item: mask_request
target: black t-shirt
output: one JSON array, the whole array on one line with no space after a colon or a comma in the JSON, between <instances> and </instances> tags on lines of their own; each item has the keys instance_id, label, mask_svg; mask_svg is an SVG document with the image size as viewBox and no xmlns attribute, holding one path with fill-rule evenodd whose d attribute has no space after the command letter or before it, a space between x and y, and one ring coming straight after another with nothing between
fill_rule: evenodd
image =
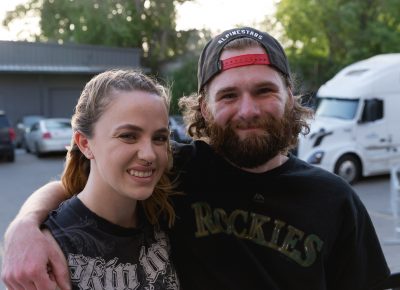
<instances>
[{"instance_id":1,"label":"black t-shirt","mask_svg":"<svg viewBox=\"0 0 400 290\"><path fill-rule=\"evenodd\" d=\"M267 172L258 174L246 172L231 165L218 155L205 142L197 141L190 145L175 145L174 150L175 163L179 171L180 189L185 194L173 198L177 219L170 235L174 262L178 271L182 287L189 290L238 289L294 289L315 290L334 289L347 290L368 289L389 275L389 271L373 226L364 206L348 184L336 176L321 169L312 166L291 155L283 165Z\"/></svg>"},{"instance_id":2,"label":"black t-shirt","mask_svg":"<svg viewBox=\"0 0 400 290\"><path fill-rule=\"evenodd\" d=\"M109 222L93 213L75 196L61 204L57 210L51 212L44 224L51 232L61 247L68 262L73 289L168 289L175 290L179 289L179 282L174 268L170 260L170 246L168 237L163 231L155 229L142 218L143 224L137 228L124 228Z\"/></svg>"}]
</instances>

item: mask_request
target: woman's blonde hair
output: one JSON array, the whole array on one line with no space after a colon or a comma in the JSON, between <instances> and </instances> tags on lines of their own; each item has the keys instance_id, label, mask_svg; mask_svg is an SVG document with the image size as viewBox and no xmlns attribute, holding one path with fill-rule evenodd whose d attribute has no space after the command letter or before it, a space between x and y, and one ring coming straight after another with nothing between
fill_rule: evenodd
<instances>
[{"instance_id":1,"label":"woman's blonde hair","mask_svg":"<svg viewBox=\"0 0 400 290\"><path fill-rule=\"evenodd\" d=\"M99 74L91 79L85 86L81 94L72 117L72 127L74 132L79 131L90 139L93 135L95 124L102 115L115 96L114 92L139 90L160 96L164 102L168 113L170 100L169 90L150 77L140 72L131 70L111 70ZM87 182L90 171L90 162L80 150L72 138L70 147L67 153L65 165L61 180L63 185L69 196L77 194L83 190ZM172 192L172 187L168 172L164 172L161 178L157 184L152 195L147 199L139 202L143 209L147 218L151 224L158 224L158 219L161 214L165 215L170 226L174 223L175 213L169 201L169 196ZM168 155L170 163L172 162L172 155L170 146L168 144Z\"/></svg>"}]
</instances>

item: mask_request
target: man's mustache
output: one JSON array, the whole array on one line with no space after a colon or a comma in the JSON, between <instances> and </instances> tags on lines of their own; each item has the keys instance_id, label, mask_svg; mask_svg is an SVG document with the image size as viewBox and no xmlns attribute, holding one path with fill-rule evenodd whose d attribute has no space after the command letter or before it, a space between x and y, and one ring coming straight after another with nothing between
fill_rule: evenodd
<instances>
[{"instance_id":1,"label":"man's mustache","mask_svg":"<svg viewBox=\"0 0 400 290\"><path fill-rule=\"evenodd\" d=\"M269 115L267 116L263 116L263 118L259 118L250 120L240 120L232 121L228 123L228 126L235 129L259 129L268 130L269 124L277 120L275 118Z\"/></svg>"}]
</instances>

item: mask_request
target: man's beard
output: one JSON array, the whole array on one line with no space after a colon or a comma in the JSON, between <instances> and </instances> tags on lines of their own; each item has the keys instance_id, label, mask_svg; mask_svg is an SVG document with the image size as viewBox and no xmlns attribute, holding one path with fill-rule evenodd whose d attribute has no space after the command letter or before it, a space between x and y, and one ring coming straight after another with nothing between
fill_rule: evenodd
<instances>
[{"instance_id":1,"label":"man's beard","mask_svg":"<svg viewBox=\"0 0 400 290\"><path fill-rule=\"evenodd\" d=\"M295 118L286 106L284 116L279 120L270 115L268 115L249 121L242 121L230 122L224 129L213 122L209 126L209 136L210 144L216 151L238 167L249 168L255 168L264 164L279 154L287 151L293 139L291 125ZM237 128L258 128L257 133L249 134L243 139L238 136L234 129Z\"/></svg>"}]
</instances>

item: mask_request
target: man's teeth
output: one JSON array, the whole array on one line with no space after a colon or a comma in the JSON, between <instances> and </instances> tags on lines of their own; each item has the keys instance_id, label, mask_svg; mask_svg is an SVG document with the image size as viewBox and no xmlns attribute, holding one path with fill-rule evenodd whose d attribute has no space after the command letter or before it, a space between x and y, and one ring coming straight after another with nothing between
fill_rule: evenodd
<instances>
[{"instance_id":1,"label":"man's teeth","mask_svg":"<svg viewBox=\"0 0 400 290\"><path fill-rule=\"evenodd\" d=\"M148 177L152 175L152 170L146 171L141 171L133 170L134 169L128 171L128 172L131 176L140 177Z\"/></svg>"}]
</instances>

